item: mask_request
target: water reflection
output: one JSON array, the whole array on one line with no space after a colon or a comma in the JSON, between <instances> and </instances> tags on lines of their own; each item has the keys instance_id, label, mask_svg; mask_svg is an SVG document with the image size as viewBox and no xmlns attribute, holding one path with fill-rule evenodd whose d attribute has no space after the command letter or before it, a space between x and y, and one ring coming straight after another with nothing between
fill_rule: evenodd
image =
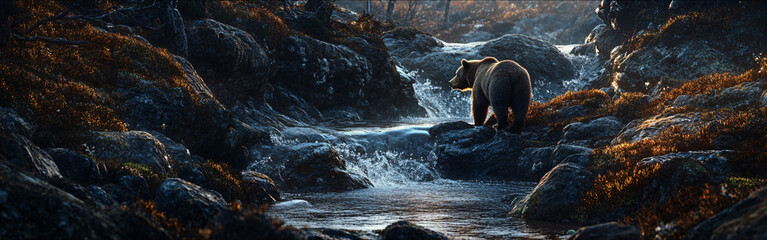
<instances>
[{"instance_id":1,"label":"water reflection","mask_svg":"<svg viewBox=\"0 0 767 240\"><path fill-rule=\"evenodd\" d=\"M398 220L407 220L434 230L446 233L452 237L460 239L501 239L518 238L541 239L560 238L569 228L565 226L531 226L523 220L510 217L507 213L510 209L511 196L519 196L530 193L535 183L519 182L474 182L443 180L430 182L410 183L398 186L382 187L335 193L286 193L286 199L301 199L309 201L312 206L270 209L271 213L285 220L288 224L313 228L333 228L368 231L379 230Z\"/></svg>"}]
</instances>

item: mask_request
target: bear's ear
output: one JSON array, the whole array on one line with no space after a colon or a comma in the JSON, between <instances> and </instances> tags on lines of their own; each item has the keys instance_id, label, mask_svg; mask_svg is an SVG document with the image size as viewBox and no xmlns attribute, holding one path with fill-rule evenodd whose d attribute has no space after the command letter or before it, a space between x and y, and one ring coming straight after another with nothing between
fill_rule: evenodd
<instances>
[{"instance_id":1,"label":"bear's ear","mask_svg":"<svg viewBox=\"0 0 767 240\"><path fill-rule=\"evenodd\" d=\"M462 59L461 62L461 64L464 68L465 69L469 68L468 67L468 61L466 59Z\"/></svg>"}]
</instances>

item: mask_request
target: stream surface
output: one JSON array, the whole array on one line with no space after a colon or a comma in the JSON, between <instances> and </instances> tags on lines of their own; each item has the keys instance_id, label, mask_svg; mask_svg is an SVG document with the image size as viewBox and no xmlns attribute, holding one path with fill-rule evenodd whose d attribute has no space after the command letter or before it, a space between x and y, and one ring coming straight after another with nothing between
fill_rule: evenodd
<instances>
[{"instance_id":1,"label":"stream surface","mask_svg":"<svg viewBox=\"0 0 767 240\"><path fill-rule=\"evenodd\" d=\"M288 224L298 227L358 230L370 232L383 229L390 224L400 220L407 220L457 239L564 239L567 231L578 227L535 223L508 216L513 201L530 193L535 186L536 182L485 182L442 179L435 170L434 144L428 133L428 129L438 123L453 121L471 122L470 105L470 92L446 91L428 79L419 78L415 71L410 71L397 67L401 75L413 79L415 93L420 105L427 110L428 118L415 118L392 122L337 122L307 126L290 127L282 131L277 141L285 145L299 144L303 142L323 142L331 144L346 162L348 171L352 174L367 178L374 186L370 188L343 192L328 192L282 193L284 201L276 204L269 209L269 213L282 219ZM584 64L590 60L567 55L580 70L580 75L588 74ZM563 83L560 90L576 90L581 82L577 78ZM576 45L556 46L565 54ZM470 48L472 44L453 44L463 48Z\"/></svg>"}]
</instances>

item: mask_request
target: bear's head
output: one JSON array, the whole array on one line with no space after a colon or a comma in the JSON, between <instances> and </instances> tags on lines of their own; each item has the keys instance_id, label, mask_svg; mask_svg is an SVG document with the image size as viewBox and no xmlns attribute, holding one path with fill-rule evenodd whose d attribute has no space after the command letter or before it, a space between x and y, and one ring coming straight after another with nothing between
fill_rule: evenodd
<instances>
[{"instance_id":1,"label":"bear's head","mask_svg":"<svg viewBox=\"0 0 767 240\"><path fill-rule=\"evenodd\" d=\"M464 91L471 89L473 85L474 79L468 76L469 74L472 63L463 58L461 61L461 65L456 72L456 76L449 81L449 85L452 89Z\"/></svg>"}]
</instances>

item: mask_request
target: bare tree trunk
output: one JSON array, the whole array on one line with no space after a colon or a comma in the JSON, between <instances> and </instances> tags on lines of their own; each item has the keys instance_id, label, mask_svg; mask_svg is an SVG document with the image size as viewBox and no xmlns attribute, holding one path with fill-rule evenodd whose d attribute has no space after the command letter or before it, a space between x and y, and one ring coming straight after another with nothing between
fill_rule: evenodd
<instances>
[{"instance_id":1,"label":"bare tree trunk","mask_svg":"<svg viewBox=\"0 0 767 240\"><path fill-rule=\"evenodd\" d=\"M448 27L449 23L449 16L450 4L450 0L445 0L445 7L444 14L443 25L442 27L443 29Z\"/></svg>"},{"instance_id":2,"label":"bare tree trunk","mask_svg":"<svg viewBox=\"0 0 767 240\"><path fill-rule=\"evenodd\" d=\"M162 28L163 34L167 34L167 39L169 42L169 50L175 54L186 57L188 52L188 42L182 17L176 8L177 0L162 0L158 7L160 19L164 24Z\"/></svg>"},{"instance_id":3,"label":"bare tree trunk","mask_svg":"<svg viewBox=\"0 0 767 240\"><path fill-rule=\"evenodd\" d=\"M373 0L367 0L366 3L366 8L365 13L367 14L371 14L371 7L372 3L370 2Z\"/></svg>"},{"instance_id":4,"label":"bare tree trunk","mask_svg":"<svg viewBox=\"0 0 767 240\"><path fill-rule=\"evenodd\" d=\"M387 21L391 21L392 19L392 15L394 8L394 7L396 0L389 0L388 3L386 15L386 19Z\"/></svg>"}]
</instances>

